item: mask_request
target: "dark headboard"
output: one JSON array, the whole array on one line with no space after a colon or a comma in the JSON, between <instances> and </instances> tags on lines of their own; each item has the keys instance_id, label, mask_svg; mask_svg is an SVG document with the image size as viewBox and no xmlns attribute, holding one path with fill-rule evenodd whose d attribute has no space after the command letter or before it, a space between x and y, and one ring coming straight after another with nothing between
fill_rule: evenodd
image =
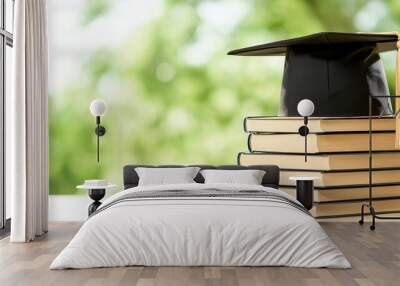
<instances>
[{"instance_id":1,"label":"dark headboard","mask_svg":"<svg viewBox=\"0 0 400 286\"><path fill-rule=\"evenodd\" d=\"M278 188L279 180L279 167L274 165L257 165L251 166L225 165L220 166L202 165L188 165L199 167L202 169L210 169L233 170L237 170L254 169L267 171L262 180L262 185L267 187ZM139 178L135 170L136 167L173 167L186 167L182 165L162 165L158 166L150 165L126 165L123 169L123 177L124 189L135 187L138 185ZM204 183L204 179L200 173L194 179L198 183Z\"/></svg>"}]
</instances>

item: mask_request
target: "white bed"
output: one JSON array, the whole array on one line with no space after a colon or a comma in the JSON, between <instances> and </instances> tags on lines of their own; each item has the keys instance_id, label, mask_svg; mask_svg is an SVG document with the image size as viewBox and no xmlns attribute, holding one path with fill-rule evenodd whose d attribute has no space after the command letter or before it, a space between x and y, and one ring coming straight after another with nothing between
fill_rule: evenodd
<instances>
[{"instance_id":1,"label":"white bed","mask_svg":"<svg viewBox=\"0 0 400 286\"><path fill-rule=\"evenodd\" d=\"M96 213L86 221L73 239L51 264L50 269L108 267L135 265L158 266L278 266L350 268L350 264L314 218L298 207L299 203L291 197L285 204L283 197L290 198L284 193L275 189L261 186L234 184L193 184L184 184L135 187L121 192L107 199ZM139 194L170 191L182 191L182 195L154 197L135 197ZM242 195L214 196L214 192L238 193ZM252 196L252 191L264 192L268 198ZM197 197L189 195L196 192L203 194L210 194Z\"/></svg>"}]
</instances>

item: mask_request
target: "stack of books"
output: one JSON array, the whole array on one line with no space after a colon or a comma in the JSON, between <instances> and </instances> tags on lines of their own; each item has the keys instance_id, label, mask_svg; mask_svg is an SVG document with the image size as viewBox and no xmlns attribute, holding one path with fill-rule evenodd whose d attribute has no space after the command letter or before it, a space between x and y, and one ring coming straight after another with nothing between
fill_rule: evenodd
<instances>
[{"instance_id":1,"label":"stack of books","mask_svg":"<svg viewBox=\"0 0 400 286\"><path fill-rule=\"evenodd\" d=\"M280 189L295 196L295 182L288 179L292 176L315 176L321 179L314 182L315 187L314 196L314 206L311 213L318 218L359 215L361 204L368 201L369 185L369 133L369 122L368 117L361 117L309 118L309 125L310 133L307 138L308 152L307 163L304 158L305 143L304 138L298 134L298 128L303 125L303 118L297 117L247 117L244 121L245 132L249 133L248 140L249 152L243 152L238 154L238 164L246 166L264 164L272 164L277 165L281 168L280 179ZM387 213L400 212L400 149L396 149L395 142L395 119L391 117L374 117L372 121L372 142L373 158L372 163L373 171L372 175L374 206L379 213Z\"/></svg>"}]
</instances>

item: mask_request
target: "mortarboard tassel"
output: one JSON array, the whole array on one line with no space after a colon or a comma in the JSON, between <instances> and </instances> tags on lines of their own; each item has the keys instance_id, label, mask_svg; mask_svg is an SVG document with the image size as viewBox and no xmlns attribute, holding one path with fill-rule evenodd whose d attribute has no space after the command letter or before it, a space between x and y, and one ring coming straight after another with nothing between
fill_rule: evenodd
<instances>
[{"instance_id":1,"label":"mortarboard tassel","mask_svg":"<svg viewBox=\"0 0 400 286\"><path fill-rule=\"evenodd\" d=\"M397 44L397 54L395 80L395 95L400 97L400 41L398 41ZM395 146L398 150L400 147L400 114L396 111L400 109L400 98L396 96L395 100L396 117L395 122L396 120L396 139Z\"/></svg>"}]
</instances>

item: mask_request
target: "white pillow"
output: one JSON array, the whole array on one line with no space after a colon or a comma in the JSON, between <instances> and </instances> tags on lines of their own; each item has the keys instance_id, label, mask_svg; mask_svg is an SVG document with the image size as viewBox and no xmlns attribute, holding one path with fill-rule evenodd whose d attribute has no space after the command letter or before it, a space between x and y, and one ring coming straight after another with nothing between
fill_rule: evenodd
<instances>
[{"instance_id":1,"label":"white pillow","mask_svg":"<svg viewBox=\"0 0 400 286\"><path fill-rule=\"evenodd\" d=\"M264 176L266 172L261 170L225 170L205 169L200 172L204 178L206 184L211 183L229 183L238 184L257 185L261 185Z\"/></svg>"},{"instance_id":2,"label":"white pillow","mask_svg":"<svg viewBox=\"0 0 400 286\"><path fill-rule=\"evenodd\" d=\"M191 167L169 168L159 168L155 167L151 168L143 167L138 167L134 169L137 173L139 178L138 186L154 185L175 184L195 183L194 179L201 168L197 167Z\"/></svg>"}]
</instances>

